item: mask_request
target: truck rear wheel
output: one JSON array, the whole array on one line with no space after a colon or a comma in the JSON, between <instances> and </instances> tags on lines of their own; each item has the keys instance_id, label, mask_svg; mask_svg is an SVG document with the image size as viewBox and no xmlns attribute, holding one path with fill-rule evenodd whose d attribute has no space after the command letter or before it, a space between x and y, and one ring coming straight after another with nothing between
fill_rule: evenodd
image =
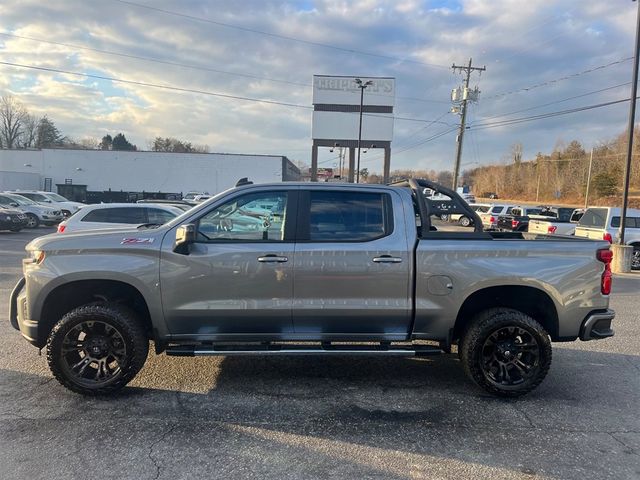
<instances>
[{"instance_id":1,"label":"truck rear wheel","mask_svg":"<svg viewBox=\"0 0 640 480\"><path fill-rule=\"evenodd\" d=\"M529 316L516 310L504 308L494 308L482 312L475 317L464 334L459 347L459 356L466 374L476 383L491 394L504 397L516 397L521 396L533 390L542 382L549 370L552 356L550 340L548 334L541 325Z\"/></svg>"},{"instance_id":2,"label":"truck rear wheel","mask_svg":"<svg viewBox=\"0 0 640 480\"><path fill-rule=\"evenodd\" d=\"M148 354L149 343L146 334L134 312L122 306L114 304L101 303L82 306L69 312L53 327L47 342L47 360L54 377L65 387L77 393L88 395L103 395L112 393L120 389L133 379L143 366Z\"/></svg>"}]
</instances>

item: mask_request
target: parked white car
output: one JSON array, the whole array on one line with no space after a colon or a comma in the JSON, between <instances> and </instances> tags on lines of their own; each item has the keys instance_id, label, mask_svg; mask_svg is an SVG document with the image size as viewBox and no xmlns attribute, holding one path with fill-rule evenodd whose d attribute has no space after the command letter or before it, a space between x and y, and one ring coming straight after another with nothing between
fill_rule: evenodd
<instances>
[{"instance_id":1,"label":"parked white car","mask_svg":"<svg viewBox=\"0 0 640 480\"><path fill-rule=\"evenodd\" d=\"M38 191L18 190L11 192L23 196L43 205L52 207L56 210L60 210L65 217L69 217L85 204L68 200L68 199L54 192Z\"/></svg>"},{"instance_id":2,"label":"parked white car","mask_svg":"<svg viewBox=\"0 0 640 480\"><path fill-rule=\"evenodd\" d=\"M532 233L548 235L574 235L576 226L584 212L584 209L576 209L562 207L558 208L552 208L546 211L556 214L554 219L547 216L530 216L528 227L528 232Z\"/></svg>"},{"instance_id":3,"label":"parked white car","mask_svg":"<svg viewBox=\"0 0 640 480\"><path fill-rule=\"evenodd\" d=\"M64 233L88 230L127 228L133 228L145 224L161 225L184 213L182 209L174 206L158 204L141 204L114 203L110 204L98 204L85 206L58 226L58 233Z\"/></svg>"},{"instance_id":4,"label":"parked white car","mask_svg":"<svg viewBox=\"0 0 640 480\"><path fill-rule=\"evenodd\" d=\"M575 232L576 236L609 241L611 244L616 242L619 234L621 209L612 207L589 207L578 222ZM626 220L624 240L626 245L632 245L634 249L632 264L632 269L636 270L640 270L640 210L636 209L627 209L626 214Z\"/></svg>"},{"instance_id":5,"label":"parked white car","mask_svg":"<svg viewBox=\"0 0 640 480\"><path fill-rule=\"evenodd\" d=\"M452 222L456 222L460 225L464 227L468 227L473 225L473 221L468 215L462 214L454 214L449 216L449 220ZM491 204L473 203L468 205L475 211L480 215L489 211L492 206Z\"/></svg>"},{"instance_id":6,"label":"parked white car","mask_svg":"<svg viewBox=\"0 0 640 480\"><path fill-rule=\"evenodd\" d=\"M484 228L497 228L498 220L499 216L507 215L511 213L511 209L515 206L510 205L498 204L493 204L487 212L481 213L479 215L482 221Z\"/></svg>"},{"instance_id":7,"label":"parked white car","mask_svg":"<svg viewBox=\"0 0 640 480\"><path fill-rule=\"evenodd\" d=\"M57 224L64 219L61 211L35 202L23 196L7 192L0 193L0 206L11 207L17 209L25 214L27 218L27 228L35 228L42 224L49 226Z\"/></svg>"}]
</instances>

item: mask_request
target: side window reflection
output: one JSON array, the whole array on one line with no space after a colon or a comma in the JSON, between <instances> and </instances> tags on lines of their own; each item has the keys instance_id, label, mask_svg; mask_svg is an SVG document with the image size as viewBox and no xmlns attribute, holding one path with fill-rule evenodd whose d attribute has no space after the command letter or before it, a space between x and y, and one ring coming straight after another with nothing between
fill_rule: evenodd
<instances>
[{"instance_id":1,"label":"side window reflection","mask_svg":"<svg viewBox=\"0 0 640 480\"><path fill-rule=\"evenodd\" d=\"M287 198L286 192L260 192L241 196L219 206L202 217L198 224L198 240L202 242L215 241L237 242L256 241L284 241L285 217Z\"/></svg>"}]
</instances>

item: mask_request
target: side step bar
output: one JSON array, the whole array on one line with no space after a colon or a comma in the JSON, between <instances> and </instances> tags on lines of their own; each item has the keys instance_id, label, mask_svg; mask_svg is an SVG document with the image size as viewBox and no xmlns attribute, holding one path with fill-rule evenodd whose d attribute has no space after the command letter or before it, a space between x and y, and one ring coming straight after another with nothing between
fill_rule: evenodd
<instances>
[{"instance_id":1,"label":"side step bar","mask_svg":"<svg viewBox=\"0 0 640 480\"><path fill-rule=\"evenodd\" d=\"M439 348L429 345L396 346L382 345L331 345L327 344L319 345L267 344L265 345L195 345L171 346L166 349L166 354L172 356L205 356L256 355L278 355L282 356L293 355L333 355L394 356L418 356L437 355L444 352Z\"/></svg>"}]
</instances>

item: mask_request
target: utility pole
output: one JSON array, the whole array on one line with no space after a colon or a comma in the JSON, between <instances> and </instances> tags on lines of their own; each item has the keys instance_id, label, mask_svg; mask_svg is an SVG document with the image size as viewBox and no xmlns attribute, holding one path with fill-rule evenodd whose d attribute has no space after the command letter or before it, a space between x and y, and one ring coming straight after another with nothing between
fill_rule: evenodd
<instances>
[{"instance_id":1,"label":"utility pole","mask_svg":"<svg viewBox=\"0 0 640 480\"><path fill-rule=\"evenodd\" d=\"M479 92L477 88L472 92L469 91L469 83L471 74L473 71L477 71L481 72L486 70L486 67L472 67L472 59L470 58L468 66L458 66L453 64L452 68L454 72L459 71L466 74L466 77L464 81L464 87L462 91L462 100L460 107L461 121L457 138L456 155L453 179L453 191L457 189L460 165L462 152L463 140L466 122L466 118L467 106L470 94L472 93L475 98L471 100L477 100L477 96ZM454 106L453 110L456 114L458 112ZM456 100L452 94L452 100Z\"/></svg>"},{"instance_id":2,"label":"utility pole","mask_svg":"<svg viewBox=\"0 0 640 480\"><path fill-rule=\"evenodd\" d=\"M585 211L588 207L588 202L590 186L591 176L592 172L593 158L593 152L594 150L592 146L590 157L587 182L585 196L585 206L584 204Z\"/></svg>"},{"instance_id":3,"label":"utility pole","mask_svg":"<svg viewBox=\"0 0 640 480\"><path fill-rule=\"evenodd\" d=\"M628 204L628 197L633 146L634 131L638 76L638 72L640 53L640 2L638 2L637 18L634 59L631 90L629 119L628 128L628 134L627 153L624 176L624 181L622 205L622 209L620 217L619 244L624 245L626 218L626 211Z\"/></svg>"}]
</instances>

